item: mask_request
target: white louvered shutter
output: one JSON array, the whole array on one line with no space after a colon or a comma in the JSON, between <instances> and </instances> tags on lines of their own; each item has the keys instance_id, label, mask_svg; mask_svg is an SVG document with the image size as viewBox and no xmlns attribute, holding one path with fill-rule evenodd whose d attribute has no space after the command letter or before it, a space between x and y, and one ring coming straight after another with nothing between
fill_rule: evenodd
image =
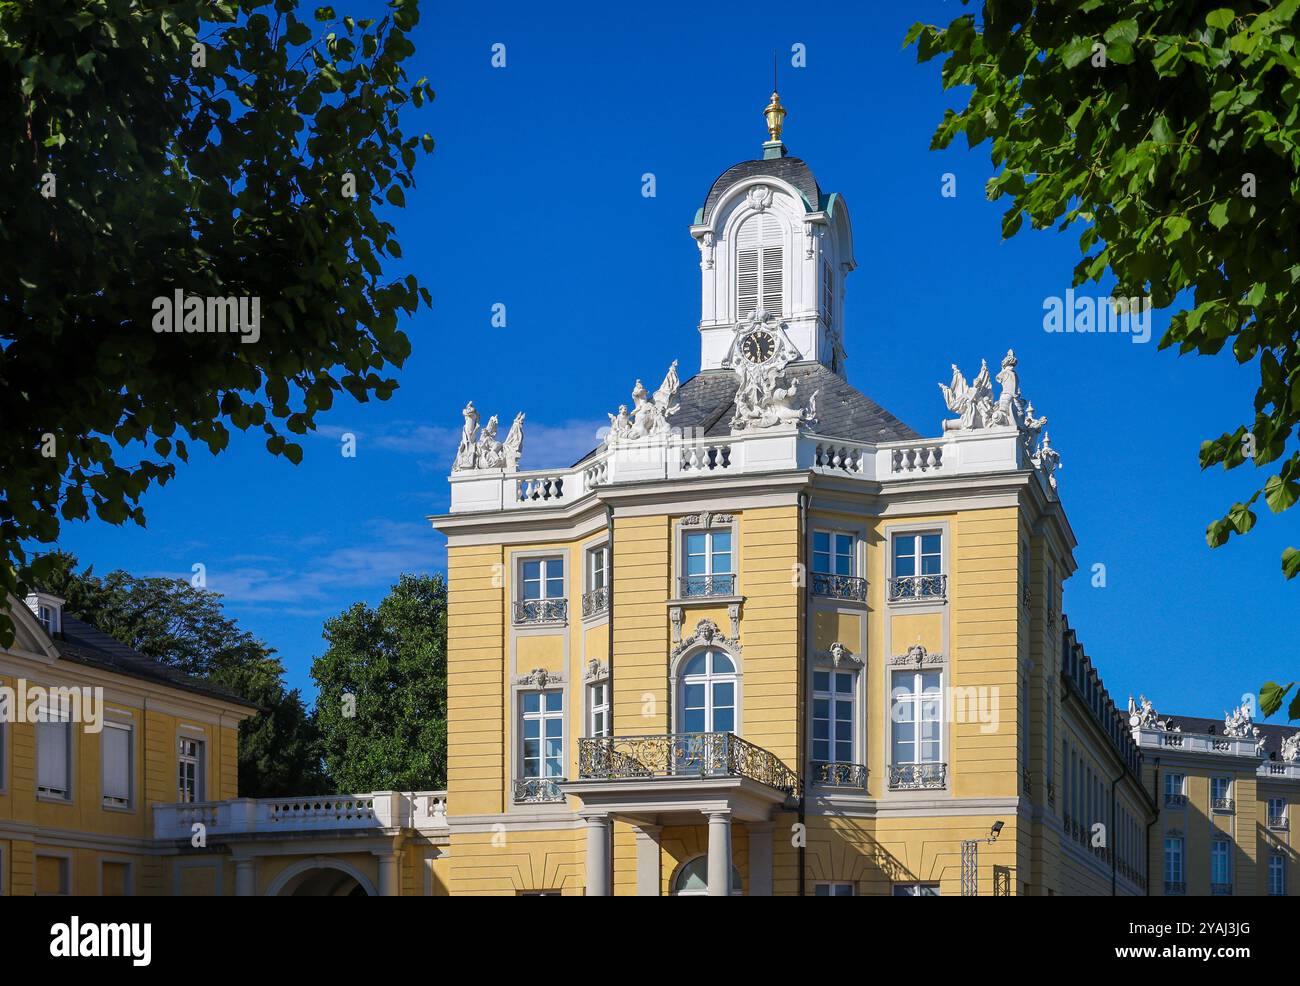
<instances>
[{"instance_id":1,"label":"white louvered shutter","mask_svg":"<svg viewBox=\"0 0 1300 986\"><path fill-rule=\"evenodd\" d=\"M66 722L39 722L37 726L37 743L38 791L66 796L69 788L68 779L69 756L68 743L70 729Z\"/></svg>"},{"instance_id":2,"label":"white louvered shutter","mask_svg":"<svg viewBox=\"0 0 1300 986\"><path fill-rule=\"evenodd\" d=\"M779 317L783 316L783 254L781 225L775 216L768 214L753 215L741 225L737 235L737 320L745 320L760 307L768 313Z\"/></svg>"},{"instance_id":3,"label":"white louvered shutter","mask_svg":"<svg viewBox=\"0 0 1300 986\"><path fill-rule=\"evenodd\" d=\"M103 755L103 800L116 804L129 804L131 796L130 767L131 763L131 743L132 733L130 729L113 726L107 726L102 733Z\"/></svg>"}]
</instances>

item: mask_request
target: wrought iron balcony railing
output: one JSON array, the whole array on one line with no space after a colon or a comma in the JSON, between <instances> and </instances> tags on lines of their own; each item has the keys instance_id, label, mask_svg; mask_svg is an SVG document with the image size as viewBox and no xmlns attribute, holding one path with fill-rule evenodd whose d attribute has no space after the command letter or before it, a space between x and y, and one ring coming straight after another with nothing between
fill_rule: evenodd
<instances>
[{"instance_id":1,"label":"wrought iron balcony railing","mask_svg":"<svg viewBox=\"0 0 1300 986\"><path fill-rule=\"evenodd\" d=\"M568 600L563 598L518 601L514 603L514 624L521 625L566 624L568 619Z\"/></svg>"},{"instance_id":2,"label":"wrought iron balcony railing","mask_svg":"<svg viewBox=\"0 0 1300 986\"><path fill-rule=\"evenodd\" d=\"M865 602L867 597L867 580L863 578L825 573L812 573L812 591L814 595L844 600Z\"/></svg>"},{"instance_id":3,"label":"wrought iron balcony railing","mask_svg":"<svg viewBox=\"0 0 1300 986\"><path fill-rule=\"evenodd\" d=\"M680 579L680 599L719 596L731 596L735 594L735 574L716 574L714 575L697 575L685 576Z\"/></svg>"},{"instance_id":4,"label":"wrought iron balcony railing","mask_svg":"<svg viewBox=\"0 0 1300 986\"><path fill-rule=\"evenodd\" d=\"M868 770L865 765L842 762L812 762L811 781L813 785L865 789L867 782Z\"/></svg>"},{"instance_id":5,"label":"wrought iron balcony railing","mask_svg":"<svg viewBox=\"0 0 1300 986\"><path fill-rule=\"evenodd\" d=\"M1174 808L1181 808L1186 806L1187 802L1187 796L1183 794L1165 793L1164 802L1165 807Z\"/></svg>"},{"instance_id":6,"label":"wrought iron balcony railing","mask_svg":"<svg viewBox=\"0 0 1300 986\"><path fill-rule=\"evenodd\" d=\"M745 777L789 794L797 794L800 787L798 776L775 755L729 732L709 732L585 738L579 739L579 776L583 779L643 779L663 777Z\"/></svg>"},{"instance_id":7,"label":"wrought iron balcony railing","mask_svg":"<svg viewBox=\"0 0 1300 986\"><path fill-rule=\"evenodd\" d=\"M603 587L584 593L582 600L582 615L584 619L595 617L608 612L609 608L609 587Z\"/></svg>"},{"instance_id":8,"label":"wrought iron balcony railing","mask_svg":"<svg viewBox=\"0 0 1300 986\"><path fill-rule=\"evenodd\" d=\"M1230 798L1216 798L1213 802L1213 809L1215 812L1228 814L1235 813L1235 801Z\"/></svg>"},{"instance_id":9,"label":"wrought iron balcony railing","mask_svg":"<svg viewBox=\"0 0 1300 986\"><path fill-rule=\"evenodd\" d=\"M946 788L946 763L924 763L897 764L889 766L888 786L892 790L918 790L941 789Z\"/></svg>"},{"instance_id":10,"label":"wrought iron balcony railing","mask_svg":"<svg viewBox=\"0 0 1300 986\"><path fill-rule=\"evenodd\" d=\"M1230 883L1211 883L1211 895L1216 896L1233 896L1233 885Z\"/></svg>"},{"instance_id":11,"label":"wrought iron balcony railing","mask_svg":"<svg viewBox=\"0 0 1300 986\"><path fill-rule=\"evenodd\" d=\"M1280 831L1284 831L1289 829L1289 825L1287 816L1283 814L1270 814L1268 817L1268 828Z\"/></svg>"},{"instance_id":12,"label":"wrought iron balcony railing","mask_svg":"<svg viewBox=\"0 0 1300 986\"><path fill-rule=\"evenodd\" d=\"M1186 887L1185 882L1177 881L1164 881L1164 893L1167 896L1180 895L1186 895Z\"/></svg>"},{"instance_id":13,"label":"wrought iron balcony railing","mask_svg":"<svg viewBox=\"0 0 1300 986\"><path fill-rule=\"evenodd\" d=\"M564 777L529 777L513 779L513 799L516 804L543 803L556 803L565 801L565 796L557 785L565 781Z\"/></svg>"},{"instance_id":14,"label":"wrought iron balcony railing","mask_svg":"<svg viewBox=\"0 0 1300 986\"><path fill-rule=\"evenodd\" d=\"M904 601L919 600L942 601L946 599L947 587L947 576L942 574L936 575L900 576L889 579L888 586L888 597L890 601Z\"/></svg>"}]
</instances>

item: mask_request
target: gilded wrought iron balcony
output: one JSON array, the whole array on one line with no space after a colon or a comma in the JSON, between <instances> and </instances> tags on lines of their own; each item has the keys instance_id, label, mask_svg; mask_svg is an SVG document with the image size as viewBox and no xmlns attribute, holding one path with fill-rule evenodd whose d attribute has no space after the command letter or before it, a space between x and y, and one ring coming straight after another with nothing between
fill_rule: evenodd
<instances>
[{"instance_id":1,"label":"gilded wrought iron balcony","mask_svg":"<svg viewBox=\"0 0 1300 986\"><path fill-rule=\"evenodd\" d=\"M1187 802L1187 796L1183 794L1166 793L1164 799L1164 806L1170 808L1182 808L1186 806Z\"/></svg>"},{"instance_id":2,"label":"gilded wrought iron balcony","mask_svg":"<svg viewBox=\"0 0 1300 986\"><path fill-rule=\"evenodd\" d=\"M514 624L519 625L562 625L568 622L568 600L563 598L518 601L514 602Z\"/></svg>"},{"instance_id":3,"label":"gilded wrought iron balcony","mask_svg":"<svg viewBox=\"0 0 1300 986\"><path fill-rule=\"evenodd\" d=\"M1235 801L1230 798L1215 798L1213 801L1213 811L1220 813L1230 814L1235 813Z\"/></svg>"},{"instance_id":4,"label":"gilded wrought iron balcony","mask_svg":"<svg viewBox=\"0 0 1300 986\"><path fill-rule=\"evenodd\" d=\"M609 608L609 587L602 587L585 593L582 598L582 615L584 619L595 617L608 612Z\"/></svg>"},{"instance_id":5,"label":"gilded wrought iron balcony","mask_svg":"<svg viewBox=\"0 0 1300 986\"><path fill-rule=\"evenodd\" d=\"M583 779L643 779L667 777L741 777L756 781L788 794L796 794L800 787L798 776L775 755L729 732L688 733L586 738L579 739L579 777Z\"/></svg>"},{"instance_id":6,"label":"gilded wrought iron balcony","mask_svg":"<svg viewBox=\"0 0 1300 986\"><path fill-rule=\"evenodd\" d=\"M812 591L814 595L843 600L865 602L867 597L867 580L863 578L825 573L812 573Z\"/></svg>"},{"instance_id":7,"label":"gilded wrought iron balcony","mask_svg":"<svg viewBox=\"0 0 1300 986\"><path fill-rule=\"evenodd\" d=\"M947 586L947 576L942 574L935 575L901 576L890 578L888 582L888 601L914 601L918 600L941 601L946 600Z\"/></svg>"},{"instance_id":8,"label":"gilded wrought iron balcony","mask_svg":"<svg viewBox=\"0 0 1300 986\"><path fill-rule=\"evenodd\" d=\"M1180 895L1186 895L1186 886L1185 882L1177 881L1164 881L1164 893L1167 896Z\"/></svg>"},{"instance_id":9,"label":"gilded wrought iron balcony","mask_svg":"<svg viewBox=\"0 0 1300 986\"><path fill-rule=\"evenodd\" d=\"M566 779L562 777L529 777L513 779L513 799L516 804L549 803L560 803L565 801L565 796L557 785Z\"/></svg>"},{"instance_id":10,"label":"gilded wrought iron balcony","mask_svg":"<svg viewBox=\"0 0 1300 986\"><path fill-rule=\"evenodd\" d=\"M1211 883L1211 896L1233 896L1233 885L1230 883Z\"/></svg>"},{"instance_id":11,"label":"gilded wrought iron balcony","mask_svg":"<svg viewBox=\"0 0 1300 986\"><path fill-rule=\"evenodd\" d=\"M811 782L819 786L852 788L862 790L867 786L868 769L865 765L842 762L813 762Z\"/></svg>"},{"instance_id":12,"label":"gilded wrought iron balcony","mask_svg":"<svg viewBox=\"0 0 1300 986\"><path fill-rule=\"evenodd\" d=\"M888 782L890 790L925 790L942 789L946 787L946 763L932 763L890 764Z\"/></svg>"},{"instance_id":13,"label":"gilded wrought iron balcony","mask_svg":"<svg viewBox=\"0 0 1300 986\"><path fill-rule=\"evenodd\" d=\"M735 594L735 574L716 574L714 575L695 575L685 576L680 579L680 598L686 599L690 598L720 596L731 596Z\"/></svg>"},{"instance_id":14,"label":"gilded wrought iron balcony","mask_svg":"<svg viewBox=\"0 0 1300 986\"><path fill-rule=\"evenodd\" d=\"M1284 831L1289 829L1288 817L1284 814L1270 814L1268 817L1268 828L1273 830Z\"/></svg>"}]
</instances>

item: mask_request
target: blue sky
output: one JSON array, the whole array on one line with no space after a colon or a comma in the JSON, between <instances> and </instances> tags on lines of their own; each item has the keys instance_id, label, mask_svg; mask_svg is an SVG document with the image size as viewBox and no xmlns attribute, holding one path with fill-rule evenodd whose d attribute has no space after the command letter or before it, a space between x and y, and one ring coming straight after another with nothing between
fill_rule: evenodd
<instances>
[{"instance_id":1,"label":"blue sky","mask_svg":"<svg viewBox=\"0 0 1300 986\"><path fill-rule=\"evenodd\" d=\"M412 72L427 75L439 98L409 124L439 142L417 171L418 186L395 216L405 257L387 273L417 272L435 300L406 326L414 347L393 400L361 406L340 398L296 467L267 455L257 434L236 436L220 458L198 452L173 483L146 496L147 530L93 523L66 526L60 544L99 569L188 576L198 562L240 622L281 652L293 684L312 694L309 664L323 649L321 623L359 599L375 604L402 572L433 572L445 565L445 546L424 518L448 507L447 478L466 399L507 423L519 409L528 413L525 467L567 465L590 446L606 412L625 402L635 377L657 380L674 357L687 377L698 368L699 252L686 230L712 181L731 164L760 155L773 48L780 52L787 146L811 165L823 189L844 194L853 219L859 268L847 281L846 338L849 380L924 434L937 434L946 411L938 387L955 361L968 375L1015 347L1023 385L1062 455L1061 492L1077 538L1079 573L1066 584L1066 611L1118 701L1144 690L1162 712L1218 715L1264 679L1296 670L1280 642L1292 639L1299 590L1278 572L1281 549L1300 540L1294 516L1262 516L1253 534L1212 552L1204 545L1205 524L1254 488L1248 471L1200 473L1199 442L1232 428L1250 411L1256 372L1225 357L1178 356L1120 335L1047 335L1042 326L1044 300L1069 288L1078 235L1030 232L1001 243L998 205L984 200L989 148L929 152L930 136L950 98L940 90L937 63L920 66L900 42L913 19L945 23L963 8L954 3L840 4L748 3L743 11L706 5L510 4L425 5ZM356 458L339 454L344 431L358 436ZM806 68L789 67L793 44L806 46ZM957 197L940 196L943 173L956 175ZM1106 588L1089 585L1094 563L1106 565ZM489 64L495 43L506 45L506 67ZM656 197L641 196L644 173L656 175ZM490 325L496 303L506 304L506 328ZM339 0L339 14L378 6ZM1154 314L1157 338L1169 313Z\"/></svg>"}]
</instances>

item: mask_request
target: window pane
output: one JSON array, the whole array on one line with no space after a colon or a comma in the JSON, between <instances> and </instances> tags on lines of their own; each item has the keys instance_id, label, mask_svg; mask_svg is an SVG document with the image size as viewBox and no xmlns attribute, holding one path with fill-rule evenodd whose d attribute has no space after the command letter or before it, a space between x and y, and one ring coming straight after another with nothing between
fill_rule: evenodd
<instances>
[{"instance_id":1,"label":"window pane","mask_svg":"<svg viewBox=\"0 0 1300 986\"><path fill-rule=\"evenodd\" d=\"M829 553L830 535L828 532L814 532L813 539L813 551L818 552Z\"/></svg>"},{"instance_id":2,"label":"window pane","mask_svg":"<svg viewBox=\"0 0 1300 986\"><path fill-rule=\"evenodd\" d=\"M545 692L545 697L546 707L548 711L560 711L562 708L562 695L559 691Z\"/></svg>"},{"instance_id":3,"label":"window pane","mask_svg":"<svg viewBox=\"0 0 1300 986\"><path fill-rule=\"evenodd\" d=\"M705 686L702 684L687 684L683 690L684 700L684 707L687 709L703 709L705 704Z\"/></svg>"},{"instance_id":4,"label":"window pane","mask_svg":"<svg viewBox=\"0 0 1300 986\"><path fill-rule=\"evenodd\" d=\"M522 696L522 708L525 713L536 712L540 709L540 693L531 692L524 692Z\"/></svg>"},{"instance_id":5,"label":"window pane","mask_svg":"<svg viewBox=\"0 0 1300 986\"><path fill-rule=\"evenodd\" d=\"M824 671L814 671L814 690L820 692L828 692L830 688L830 672Z\"/></svg>"},{"instance_id":6,"label":"window pane","mask_svg":"<svg viewBox=\"0 0 1300 986\"><path fill-rule=\"evenodd\" d=\"M730 574L732 570L731 552L715 552L713 556L712 565L712 574Z\"/></svg>"},{"instance_id":7,"label":"window pane","mask_svg":"<svg viewBox=\"0 0 1300 986\"><path fill-rule=\"evenodd\" d=\"M683 673L684 676L705 674L707 654L705 653L698 654L689 661Z\"/></svg>"},{"instance_id":8,"label":"window pane","mask_svg":"<svg viewBox=\"0 0 1300 986\"><path fill-rule=\"evenodd\" d=\"M715 710L724 707L730 708L734 706L734 685L729 682L718 682L713 684L713 701Z\"/></svg>"},{"instance_id":9,"label":"window pane","mask_svg":"<svg viewBox=\"0 0 1300 986\"><path fill-rule=\"evenodd\" d=\"M721 652L713 652L713 672L716 674L725 674L734 673L734 665L728 656Z\"/></svg>"},{"instance_id":10,"label":"window pane","mask_svg":"<svg viewBox=\"0 0 1300 986\"><path fill-rule=\"evenodd\" d=\"M733 732L735 727L734 722L734 710L728 707L724 709L719 709L715 708L713 718L713 731L718 732Z\"/></svg>"},{"instance_id":11,"label":"window pane","mask_svg":"<svg viewBox=\"0 0 1300 986\"><path fill-rule=\"evenodd\" d=\"M703 732L705 729L705 715L702 707L684 709L683 719L684 731L689 732Z\"/></svg>"}]
</instances>

